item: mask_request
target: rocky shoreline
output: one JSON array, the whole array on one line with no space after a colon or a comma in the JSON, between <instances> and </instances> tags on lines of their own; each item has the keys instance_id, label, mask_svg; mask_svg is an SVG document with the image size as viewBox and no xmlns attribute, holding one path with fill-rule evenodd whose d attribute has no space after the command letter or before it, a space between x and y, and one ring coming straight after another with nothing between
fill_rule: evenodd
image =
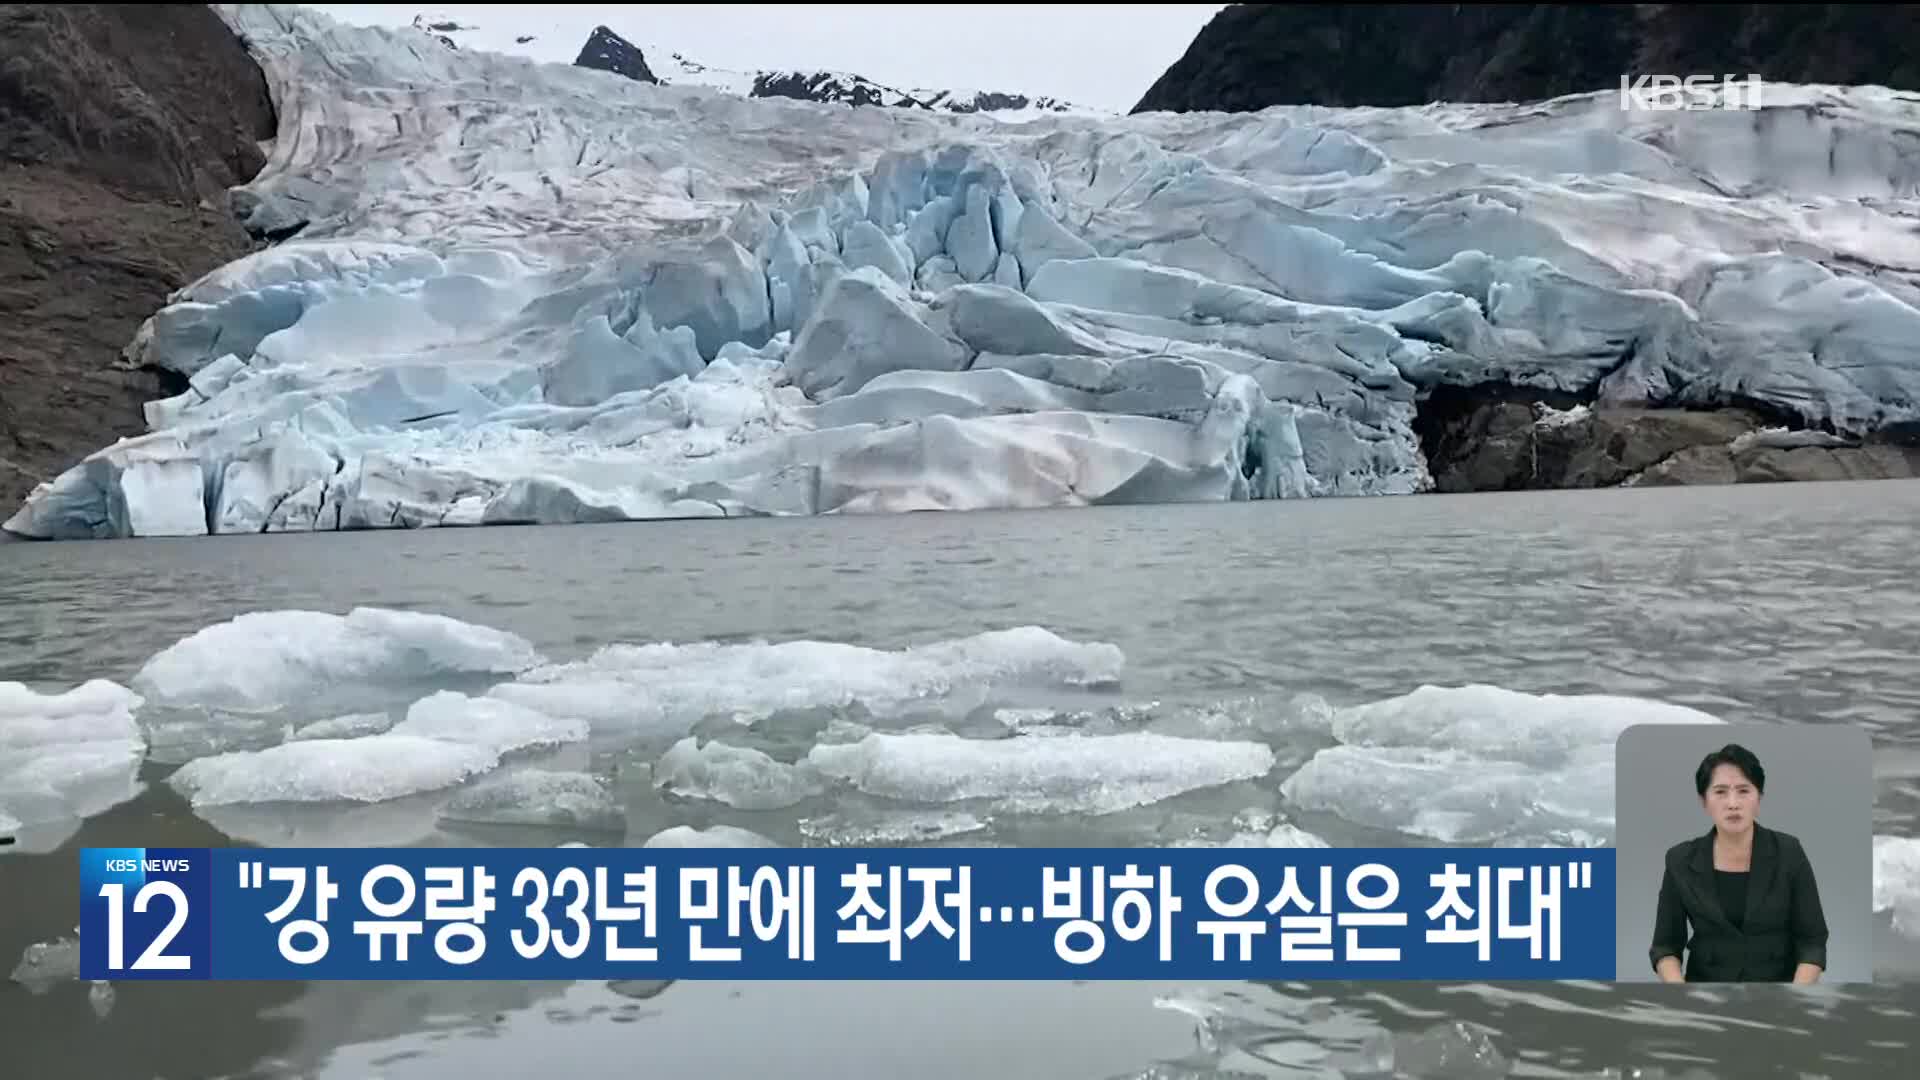
<instances>
[{"instance_id":1,"label":"rocky shoreline","mask_svg":"<svg viewBox=\"0 0 1920 1080\"><path fill-rule=\"evenodd\" d=\"M1642 486L1901 479L1920 478L1920 441L1895 430L1866 439L1853 439L1796 426L1759 408L1690 409L1574 404L1563 407L1501 386L1438 393L1423 405L1417 425L1437 493Z\"/></svg>"}]
</instances>

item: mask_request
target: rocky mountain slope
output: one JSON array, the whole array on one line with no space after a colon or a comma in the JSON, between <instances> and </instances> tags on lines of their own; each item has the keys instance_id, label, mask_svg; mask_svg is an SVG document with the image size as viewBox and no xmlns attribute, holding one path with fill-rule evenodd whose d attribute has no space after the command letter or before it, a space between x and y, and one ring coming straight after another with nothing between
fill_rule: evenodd
<instances>
[{"instance_id":1,"label":"rocky mountain slope","mask_svg":"<svg viewBox=\"0 0 1920 1080\"><path fill-rule=\"evenodd\" d=\"M142 402L179 391L179 376L120 364L121 351L171 292L256 246L226 207L226 188L251 178L264 160L256 141L273 136L274 115L263 74L227 26L204 5L0 5L0 505L14 507L25 494L103 444L145 431Z\"/></svg>"},{"instance_id":2,"label":"rocky mountain slope","mask_svg":"<svg viewBox=\"0 0 1920 1080\"><path fill-rule=\"evenodd\" d=\"M648 65L640 49L602 25L596 28L583 45L574 63L578 66L607 71L644 83L656 83L660 81Z\"/></svg>"},{"instance_id":3,"label":"rocky mountain slope","mask_svg":"<svg viewBox=\"0 0 1920 1080\"><path fill-rule=\"evenodd\" d=\"M1617 88L1621 74L1758 74L1769 82L1883 86L1920 90L1920 5L1434 4L1237 4L1226 7L1199 33L1187 51L1145 93L1134 111L1250 111L1275 105L1406 106L1435 102L1515 102Z\"/></svg>"},{"instance_id":4,"label":"rocky mountain slope","mask_svg":"<svg viewBox=\"0 0 1920 1080\"><path fill-rule=\"evenodd\" d=\"M742 72L707 67L681 54L662 48L644 49L602 25L592 32L575 62L581 66L614 72L638 81L678 86L703 86L750 98L780 98L827 103L938 111L958 114L1075 111L1073 106L1053 98L998 91L938 89L897 89L853 73L793 70Z\"/></svg>"}]
</instances>

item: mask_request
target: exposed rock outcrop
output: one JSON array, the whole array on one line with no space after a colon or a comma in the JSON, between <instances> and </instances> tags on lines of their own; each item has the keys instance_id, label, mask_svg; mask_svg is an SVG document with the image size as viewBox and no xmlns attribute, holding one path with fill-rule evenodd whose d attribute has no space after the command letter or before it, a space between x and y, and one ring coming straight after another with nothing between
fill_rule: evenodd
<instances>
[{"instance_id":1,"label":"exposed rock outcrop","mask_svg":"<svg viewBox=\"0 0 1920 1080\"><path fill-rule=\"evenodd\" d=\"M711 68L679 53L648 46L654 54L650 63L644 49L602 25L594 30L575 61L576 65L618 73L642 82L678 86L703 86L751 98L779 98L862 107L880 107L971 114L984 112L1069 111L1072 106L1052 98L1007 92L933 89L901 89L881 84L858 74L823 70L766 70L747 72Z\"/></svg>"},{"instance_id":2,"label":"exposed rock outcrop","mask_svg":"<svg viewBox=\"0 0 1920 1080\"><path fill-rule=\"evenodd\" d=\"M578 66L607 71L644 83L659 83L659 79L649 67L640 49L603 25L596 27L584 44L574 63Z\"/></svg>"},{"instance_id":3,"label":"exposed rock outcrop","mask_svg":"<svg viewBox=\"0 0 1920 1080\"><path fill-rule=\"evenodd\" d=\"M1617 87L1621 74L1757 74L1770 81L1920 88L1920 58L1910 44L1920 37L1920 5L1723 5L1401 4L1395 5L1235 4L1215 15L1182 56L1146 92L1134 111L1250 111L1281 104L1406 106L1438 101L1526 101Z\"/></svg>"},{"instance_id":4,"label":"exposed rock outcrop","mask_svg":"<svg viewBox=\"0 0 1920 1080\"><path fill-rule=\"evenodd\" d=\"M1484 389L1458 392L1430 399L1423 410L1420 435L1438 493L1511 490L1828 480L1898 479L1920 477L1920 446L1906 446L1886 437L1866 442L1771 424L1771 418L1746 409L1697 410L1575 405L1565 409Z\"/></svg>"},{"instance_id":5,"label":"exposed rock outcrop","mask_svg":"<svg viewBox=\"0 0 1920 1080\"><path fill-rule=\"evenodd\" d=\"M117 355L170 293L255 246L227 209L225 189L251 177L265 161L258 142L274 136L275 119L264 76L227 25L205 5L0 5L0 505L15 505L36 483L51 478L106 442L145 431L142 402L178 391L164 376L119 365Z\"/></svg>"}]
</instances>

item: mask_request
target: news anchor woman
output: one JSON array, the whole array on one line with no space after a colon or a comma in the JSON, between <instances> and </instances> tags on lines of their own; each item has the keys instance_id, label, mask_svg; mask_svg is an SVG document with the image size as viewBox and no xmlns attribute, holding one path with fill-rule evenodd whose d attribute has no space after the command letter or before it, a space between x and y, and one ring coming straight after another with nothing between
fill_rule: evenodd
<instances>
[{"instance_id":1,"label":"news anchor woman","mask_svg":"<svg viewBox=\"0 0 1920 1080\"><path fill-rule=\"evenodd\" d=\"M1757 757L1743 746L1731 744L1706 756L1695 771L1695 787L1713 827L1704 835L1675 845L1667 851L1650 952L1655 971L1664 982L1816 982L1825 969L1828 931L1811 862L1797 837L1760 825L1756 819L1765 785L1765 771Z\"/></svg>"}]
</instances>

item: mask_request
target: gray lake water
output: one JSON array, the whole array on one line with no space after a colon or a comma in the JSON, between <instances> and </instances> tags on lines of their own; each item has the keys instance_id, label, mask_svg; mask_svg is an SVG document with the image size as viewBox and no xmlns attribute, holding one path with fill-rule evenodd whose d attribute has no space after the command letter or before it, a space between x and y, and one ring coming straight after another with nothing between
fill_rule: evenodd
<instances>
[{"instance_id":1,"label":"gray lake water","mask_svg":"<svg viewBox=\"0 0 1920 1080\"><path fill-rule=\"evenodd\" d=\"M736 824L789 844L850 841L904 828L937 843L1155 845L1235 842L1284 822L1335 843L1433 843L1434 837L1369 801L1367 783L1324 786L1308 806L1281 795L1281 783L1334 741L1325 713L1434 686L1485 684L1527 694L1611 693L1691 706L1731 721L1858 724L1874 738L1876 836L1920 837L1919 483L1887 483L1436 497L1070 511L0 546L0 676L52 693L98 677L127 684L146 659L204 627L249 612L370 606L436 613L522 635L550 661L579 660L613 643L731 644L648 675L653 692L682 710L742 712L751 723L684 717L678 731L606 740L540 764L610 783L613 818L544 827L453 820L442 792L365 805L193 807L165 782L175 763L218 749L256 749L285 737L241 722L142 711L154 748L141 794L78 824L30 828L0 859L0 974L32 944L71 935L78 905L74 850L82 846L379 843L637 845L671 825ZM13 1078L312 1077L329 1080L549 1076L1120 1078L1124 1077L1885 1077L1912 1068L1920 1011L1920 881L1882 881L1890 909L1875 915L1875 984L1808 988L1545 984L615 984L119 984L111 989L0 982L0 1075ZM687 730L767 752L781 782L808 747L909 724L980 728L1028 721L1266 743L1276 758L1271 772L1112 808L1102 775L1060 776L1045 810L978 800L913 807L836 785L772 809L735 809L752 777L696 792L656 790L653 764ZM1079 645L1110 642L1125 656L1117 686L967 686L968 662L897 659L898 651L1026 625ZM1469 819L1486 842L1609 840L1604 820L1539 824L1494 804ZM347 712L343 687L321 684L277 704L298 721ZM1552 716L1517 700L1479 720L1536 739ZM859 647L783 668L768 642L832 642ZM918 679L939 689L889 713L888 680ZM428 688L407 685L389 705L399 711ZM1481 741L1487 771L1511 766Z\"/></svg>"}]
</instances>

